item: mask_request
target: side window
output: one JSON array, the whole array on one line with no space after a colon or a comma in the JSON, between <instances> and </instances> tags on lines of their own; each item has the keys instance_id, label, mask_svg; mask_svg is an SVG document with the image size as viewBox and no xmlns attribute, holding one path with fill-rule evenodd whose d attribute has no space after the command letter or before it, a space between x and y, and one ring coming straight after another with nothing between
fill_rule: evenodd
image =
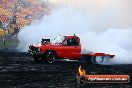
<instances>
[{"instance_id":1,"label":"side window","mask_svg":"<svg viewBox=\"0 0 132 88\"><path fill-rule=\"evenodd\" d=\"M69 38L68 40L64 42L64 45L69 46L78 46L79 44L78 40L74 38Z\"/></svg>"},{"instance_id":2,"label":"side window","mask_svg":"<svg viewBox=\"0 0 132 88\"><path fill-rule=\"evenodd\" d=\"M67 41L67 46L71 46L72 45L71 42L72 44L70 37Z\"/></svg>"},{"instance_id":3,"label":"side window","mask_svg":"<svg viewBox=\"0 0 132 88\"><path fill-rule=\"evenodd\" d=\"M78 39L77 38L73 38L71 39L72 45L73 46L78 46L79 44Z\"/></svg>"}]
</instances>

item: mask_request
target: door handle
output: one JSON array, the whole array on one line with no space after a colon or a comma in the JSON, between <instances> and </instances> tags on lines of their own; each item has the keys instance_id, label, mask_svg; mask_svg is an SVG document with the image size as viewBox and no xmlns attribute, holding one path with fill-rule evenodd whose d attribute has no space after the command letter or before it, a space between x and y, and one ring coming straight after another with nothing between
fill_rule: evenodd
<instances>
[{"instance_id":1,"label":"door handle","mask_svg":"<svg viewBox=\"0 0 132 88\"><path fill-rule=\"evenodd\" d=\"M77 48L76 46L75 48Z\"/></svg>"}]
</instances>

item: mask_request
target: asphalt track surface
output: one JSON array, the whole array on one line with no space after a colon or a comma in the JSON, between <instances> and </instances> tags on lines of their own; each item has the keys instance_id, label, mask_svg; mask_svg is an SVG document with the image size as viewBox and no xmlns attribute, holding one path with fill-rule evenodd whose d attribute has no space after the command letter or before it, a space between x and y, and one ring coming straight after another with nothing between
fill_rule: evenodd
<instances>
[{"instance_id":1,"label":"asphalt track surface","mask_svg":"<svg viewBox=\"0 0 132 88\"><path fill-rule=\"evenodd\" d=\"M62 61L58 60L54 63L52 64L40 63L36 63L32 60L34 59L26 53L18 52L0 52L0 88L45 88L49 87L50 88L77 88L75 87L82 88L132 88L132 82L124 84L90 84L78 85L78 83L76 81L76 74L80 65L80 63L76 61ZM82 65L86 71L87 74L115 74L120 75L118 74L128 75L132 76L132 64L126 65L94 65L84 64Z\"/></svg>"}]
</instances>

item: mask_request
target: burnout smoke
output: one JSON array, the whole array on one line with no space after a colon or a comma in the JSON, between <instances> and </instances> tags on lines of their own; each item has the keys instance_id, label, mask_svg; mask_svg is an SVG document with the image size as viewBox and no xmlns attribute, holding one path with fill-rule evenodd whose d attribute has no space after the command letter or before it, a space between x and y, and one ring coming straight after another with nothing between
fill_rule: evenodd
<instances>
[{"instance_id":1,"label":"burnout smoke","mask_svg":"<svg viewBox=\"0 0 132 88\"><path fill-rule=\"evenodd\" d=\"M96 52L102 52L111 54L115 54L117 56L113 59L108 61L106 61L102 64L127 64L132 63L132 49L131 44L132 46L132 39L131 41L132 35L132 19L130 14L132 14L130 8L131 10L131 5L127 4L128 5L124 4L131 2L128 0L124 1L122 0L118 1L112 0L100 0L105 3L96 4L100 1L95 0L95 2L87 0L78 0L79 3L74 4L71 6L67 6L56 9L48 16L44 16L43 19L37 22L34 22L30 25L23 28L18 35L18 36L20 43L17 49L21 49L21 51L27 51L30 44L35 44L40 43L42 38L50 38L52 39L59 35L67 35L75 34L79 36L80 36L81 40L82 48L82 53L86 53L90 50ZM119 4L117 6L116 2L117 3Z\"/></svg>"}]
</instances>

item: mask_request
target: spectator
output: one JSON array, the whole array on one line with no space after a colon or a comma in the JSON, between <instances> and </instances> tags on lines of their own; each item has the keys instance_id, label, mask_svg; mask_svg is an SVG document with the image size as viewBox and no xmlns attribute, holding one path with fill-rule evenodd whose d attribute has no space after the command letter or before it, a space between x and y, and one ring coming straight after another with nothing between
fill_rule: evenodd
<instances>
[{"instance_id":1,"label":"spectator","mask_svg":"<svg viewBox=\"0 0 132 88\"><path fill-rule=\"evenodd\" d=\"M4 47L6 43L5 41L5 38L3 38L3 43Z\"/></svg>"},{"instance_id":2,"label":"spectator","mask_svg":"<svg viewBox=\"0 0 132 88\"><path fill-rule=\"evenodd\" d=\"M13 20L13 16L10 16L9 19L9 24L11 28L12 26Z\"/></svg>"},{"instance_id":3,"label":"spectator","mask_svg":"<svg viewBox=\"0 0 132 88\"><path fill-rule=\"evenodd\" d=\"M16 24L16 27L14 28L14 32L16 35L19 31L19 28Z\"/></svg>"},{"instance_id":4,"label":"spectator","mask_svg":"<svg viewBox=\"0 0 132 88\"><path fill-rule=\"evenodd\" d=\"M13 16L13 20L12 24L16 25L16 18L17 20L15 13Z\"/></svg>"},{"instance_id":5,"label":"spectator","mask_svg":"<svg viewBox=\"0 0 132 88\"><path fill-rule=\"evenodd\" d=\"M3 28L5 32L6 31L8 27L8 25L5 21L3 24Z\"/></svg>"},{"instance_id":6,"label":"spectator","mask_svg":"<svg viewBox=\"0 0 132 88\"><path fill-rule=\"evenodd\" d=\"M0 28L4 27L2 25L2 21L0 19Z\"/></svg>"}]
</instances>

